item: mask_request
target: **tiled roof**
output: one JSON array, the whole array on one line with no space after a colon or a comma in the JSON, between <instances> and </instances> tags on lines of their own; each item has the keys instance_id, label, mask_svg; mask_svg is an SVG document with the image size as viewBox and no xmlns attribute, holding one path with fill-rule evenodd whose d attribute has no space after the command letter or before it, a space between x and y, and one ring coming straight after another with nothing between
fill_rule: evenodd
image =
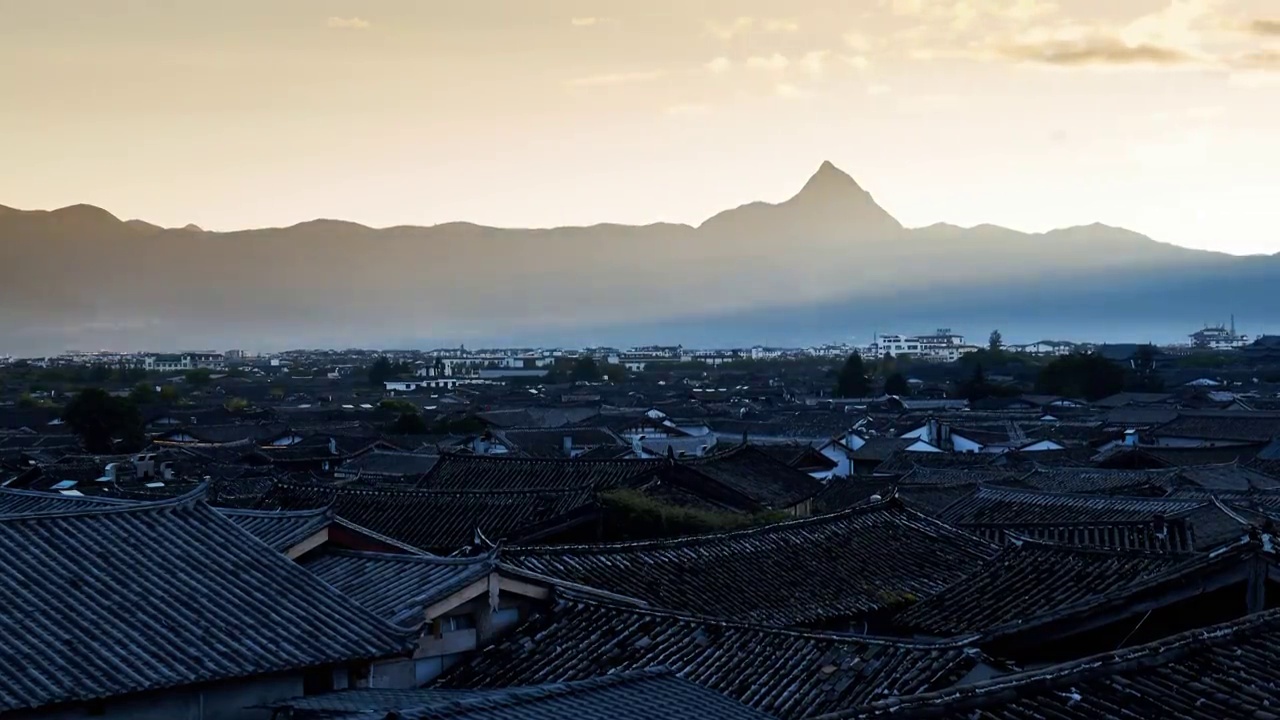
<instances>
[{"instance_id":1,"label":"tiled roof","mask_svg":"<svg viewBox=\"0 0 1280 720\"><path fill-rule=\"evenodd\" d=\"M72 512L96 508L103 508L134 504L130 501L103 497L77 496L65 495L61 493L0 488L0 516L45 513Z\"/></svg>"},{"instance_id":2,"label":"tiled roof","mask_svg":"<svg viewBox=\"0 0 1280 720\"><path fill-rule=\"evenodd\" d=\"M571 445L576 448L605 447L627 447L616 435L604 428L579 427L555 429L523 429L511 428L494 433L523 457L533 458L566 459L563 448L565 437L571 438Z\"/></svg>"},{"instance_id":3,"label":"tiled roof","mask_svg":"<svg viewBox=\"0 0 1280 720\"><path fill-rule=\"evenodd\" d=\"M996 467L946 467L940 468L918 465L905 473L898 481L898 485L952 485L985 483L1008 484L1017 480L1023 474Z\"/></svg>"},{"instance_id":4,"label":"tiled roof","mask_svg":"<svg viewBox=\"0 0 1280 720\"><path fill-rule=\"evenodd\" d=\"M780 444L753 444L754 449L788 465L798 469L833 469L837 466L836 462L817 451L813 444L805 443L782 443Z\"/></svg>"},{"instance_id":5,"label":"tiled roof","mask_svg":"<svg viewBox=\"0 0 1280 720\"><path fill-rule=\"evenodd\" d=\"M444 454L429 473L422 477L418 484L419 488L441 490L506 490L531 488L548 489L607 489L616 487L662 464L666 460L592 460L544 459Z\"/></svg>"},{"instance_id":6,"label":"tiled roof","mask_svg":"<svg viewBox=\"0 0 1280 720\"><path fill-rule=\"evenodd\" d=\"M733 448L728 451L697 459L677 460L675 464L691 469L730 489L763 505L775 509L784 509L816 495L823 487L821 483L807 474L758 450L752 444Z\"/></svg>"},{"instance_id":7,"label":"tiled roof","mask_svg":"<svg viewBox=\"0 0 1280 720\"><path fill-rule=\"evenodd\" d=\"M975 484L965 483L952 485L934 484L912 485L898 485L893 492L906 506L933 517L937 517L948 508L977 492L980 486Z\"/></svg>"},{"instance_id":8,"label":"tiled roof","mask_svg":"<svg viewBox=\"0 0 1280 720\"><path fill-rule=\"evenodd\" d=\"M260 509L312 509L331 505L335 515L384 536L427 552L451 553L474 542L477 529L491 542L523 539L536 528L593 512L593 493L586 489L533 489L509 491L486 489L462 490L411 490L323 486L292 483L277 483L257 503Z\"/></svg>"},{"instance_id":9,"label":"tiled roof","mask_svg":"<svg viewBox=\"0 0 1280 720\"><path fill-rule=\"evenodd\" d=\"M833 714L829 718L913 720L918 718L1004 720L1078 720L1172 718L1183 720L1222 720L1226 718L1273 719L1280 704L1280 610L1272 610L1220 625L1207 627L1139 646L1063 664L912 697L891 699Z\"/></svg>"},{"instance_id":10,"label":"tiled roof","mask_svg":"<svg viewBox=\"0 0 1280 720\"><path fill-rule=\"evenodd\" d=\"M412 555L331 550L303 561L303 566L319 578L378 615L399 625L411 627L423 622L422 611L434 601L488 574L495 567L492 559L485 556L466 558L448 558L426 555Z\"/></svg>"},{"instance_id":11,"label":"tiled roof","mask_svg":"<svg viewBox=\"0 0 1280 720\"><path fill-rule=\"evenodd\" d=\"M1214 441L1258 443L1267 442L1280 436L1280 413L1270 413L1239 411L1180 411L1175 419L1155 429L1152 433L1159 437L1175 437Z\"/></svg>"},{"instance_id":12,"label":"tiled roof","mask_svg":"<svg viewBox=\"0 0 1280 720\"><path fill-rule=\"evenodd\" d=\"M504 553L504 562L535 573L643 600L657 607L729 619L775 625L794 625L861 615L927 597L962 578L996 553L996 547L906 508L893 499L837 513L740 531L649 542L564 546L511 548Z\"/></svg>"},{"instance_id":13,"label":"tiled roof","mask_svg":"<svg viewBox=\"0 0 1280 720\"><path fill-rule=\"evenodd\" d=\"M961 468L991 468L1001 456L995 454L977 453L927 453L896 451L875 469L877 473L903 475L919 467L960 469Z\"/></svg>"},{"instance_id":14,"label":"tiled roof","mask_svg":"<svg viewBox=\"0 0 1280 720\"><path fill-rule=\"evenodd\" d=\"M1163 496L1177 473L1171 470L1135 470L1037 466L1033 471L1021 477L1017 484L1036 490L1059 493L1076 493L1137 496Z\"/></svg>"},{"instance_id":15,"label":"tiled roof","mask_svg":"<svg viewBox=\"0 0 1280 720\"><path fill-rule=\"evenodd\" d=\"M227 508L219 508L219 512L272 548L282 552L294 546L328 526L331 522L333 515L326 506L314 509L293 511L279 510L251 510Z\"/></svg>"},{"instance_id":16,"label":"tiled roof","mask_svg":"<svg viewBox=\"0 0 1280 720\"><path fill-rule=\"evenodd\" d=\"M350 459L341 465L340 470L345 474L358 474L371 476L416 478L431 470L439 459L438 455L432 454L375 450Z\"/></svg>"},{"instance_id":17,"label":"tiled roof","mask_svg":"<svg viewBox=\"0 0 1280 720\"><path fill-rule=\"evenodd\" d=\"M906 448L919 441L913 438L878 437L868 439L850 454L851 459L863 461L885 461L895 454L901 452L905 452ZM939 454L937 453L905 453L909 455L930 454Z\"/></svg>"},{"instance_id":18,"label":"tiled roof","mask_svg":"<svg viewBox=\"0 0 1280 720\"><path fill-rule=\"evenodd\" d=\"M961 641L938 643L913 643L860 636L799 632L568 598L467 662L448 670L436 685L449 688L504 687L579 680L653 667L667 667L680 676L783 720L792 720L890 697L948 686L968 672L977 662L976 654Z\"/></svg>"},{"instance_id":19,"label":"tiled roof","mask_svg":"<svg viewBox=\"0 0 1280 720\"><path fill-rule=\"evenodd\" d=\"M4 557L6 580L0 588L0 712L396 655L411 648L403 634L244 531L198 499L183 498L176 501L52 515L11 516L0 520L0 556Z\"/></svg>"},{"instance_id":20,"label":"tiled roof","mask_svg":"<svg viewBox=\"0 0 1280 720\"><path fill-rule=\"evenodd\" d=\"M363 710L369 720L384 720L388 711L395 711L401 720L554 720L565 718L580 720L670 720L676 718L697 718L701 720L770 720L770 716L713 691L683 679L662 668L614 674L582 681L525 687L465 691L426 689L397 691L379 690L352 690L273 704L277 708L290 708L293 720L350 717Z\"/></svg>"},{"instance_id":21,"label":"tiled roof","mask_svg":"<svg viewBox=\"0 0 1280 720\"><path fill-rule=\"evenodd\" d=\"M1021 538L1080 548L1184 553L1199 549L1191 522L1180 519L1170 519L1162 523L1152 520L1143 521L1081 522L975 525L965 525L965 530L993 542L1003 544L1011 538Z\"/></svg>"},{"instance_id":22,"label":"tiled roof","mask_svg":"<svg viewBox=\"0 0 1280 720\"><path fill-rule=\"evenodd\" d=\"M989 524L1080 523L1151 520L1158 515L1168 515L1196 507L1203 503L1194 500L1162 498L1126 497L1053 493L986 486L980 486L975 492L945 509L939 517L946 522L959 525Z\"/></svg>"},{"instance_id":23,"label":"tiled roof","mask_svg":"<svg viewBox=\"0 0 1280 720\"><path fill-rule=\"evenodd\" d=\"M1234 463L1207 465L1179 468L1177 472L1177 480L1179 484L1189 484L1215 491L1269 491L1280 490L1280 480L1257 470Z\"/></svg>"},{"instance_id":24,"label":"tiled roof","mask_svg":"<svg viewBox=\"0 0 1280 720\"><path fill-rule=\"evenodd\" d=\"M833 477L828 480L825 487L814 499L815 511L823 513L838 512L869 501L873 496L888 497L892 492L893 488L887 479L861 476Z\"/></svg>"},{"instance_id":25,"label":"tiled roof","mask_svg":"<svg viewBox=\"0 0 1280 720\"><path fill-rule=\"evenodd\" d=\"M1121 589L1135 582L1167 572L1196 556L1132 551L1115 551L1075 548L1028 541L1023 541L1005 548L1000 554L942 593L905 609L895 617L895 623L921 633L946 637L985 630L1025 620Z\"/></svg>"}]
</instances>

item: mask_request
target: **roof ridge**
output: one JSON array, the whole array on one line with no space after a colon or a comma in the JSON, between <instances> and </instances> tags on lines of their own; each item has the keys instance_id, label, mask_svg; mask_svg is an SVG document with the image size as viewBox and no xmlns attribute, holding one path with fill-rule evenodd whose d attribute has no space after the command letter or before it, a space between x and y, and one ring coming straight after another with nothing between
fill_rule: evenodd
<instances>
[{"instance_id":1,"label":"roof ridge","mask_svg":"<svg viewBox=\"0 0 1280 720\"><path fill-rule=\"evenodd\" d=\"M1039 669L1025 671L933 692L881 701L865 707L878 711L874 715L907 713L913 708L939 704L948 700L975 700L985 696L992 696L1019 687L1037 682L1068 682L1075 677L1095 671L1106 671L1109 666L1144 659L1152 663L1163 656L1175 655L1169 661L1198 647L1209 647L1259 626L1280 620L1280 609L1273 609L1205 628L1199 628L1124 650L1112 651ZM831 720L838 717L848 717L848 713L838 712L816 717L815 720ZM859 717L873 717L868 713Z\"/></svg>"},{"instance_id":2,"label":"roof ridge","mask_svg":"<svg viewBox=\"0 0 1280 720\"><path fill-rule=\"evenodd\" d=\"M791 519L740 529L668 538L602 543L585 543L561 545L538 545L512 546L509 550L521 550L544 549L562 551L589 549L634 549L652 547L674 547L696 544L719 539L765 534L769 532L800 526L821 524L838 520L848 516L861 515L884 509L889 509L896 499L896 492L878 502L858 505L831 513ZM899 502L893 508L927 517L907 507Z\"/></svg>"},{"instance_id":3,"label":"roof ridge","mask_svg":"<svg viewBox=\"0 0 1280 720\"><path fill-rule=\"evenodd\" d=\"M1073 555L1093 555L1138 558L1160 558L1193 559L1203 554L1191 551L1163 551L1144 548L1128 548L1078 545L1021 535L1015 531L1006 531L1006 537L1017 539L1016 549L1026 549L1026 546ZM1139 524L1150 524L1150 520Z\"/></svg>"},{"instance_id":4,"label":"roof ridge","mask_svg":"<svg viewBox=\"0 0 1280 720\"><path fill-rule=\"evenodd\" d=\"M444 699L404 708L404 712L413 713L429 712L433 718L444 718L481 709L494 709L605 689L622 685L669 678L688 683L666 667L651 667L638 670L603 675L581 680L501 688L491 688L484 694L451 699Z\"/></svg>"},{"instance_id":5,"label":"roof ridge","mask_svg":"<svg viewBox=\"0 0 1280 720\"><path fill-rule=\"evenodd\" d=\"M324 515L331 512L331 505L314 508L292 510L284 509L258 509L214 506L214 509L227 516L274 518L295 517L308 517Z\"/></svg>"},{"instance_id":6,"label":"roof ridge","mask_svg":"<svg viewBox=\"0 0 1280 720\"><path fill-rule=\"evenodd\" d=\"M442 556L428 553L414 554L356 550L344 548L333 548L325 550L326 555L374 560L401 561L406 561L419 564L432 564L462 566L474 564L481 565L494 560L490 555L462 556Z\"/></svg>"},{"instance_id":7,"label":"roof ridge","mask_svg":"<svg viewBox=\"0 0 1280 720\"><path fill-rule=\"evenodd\" d=\"M964 647L980 639L981 635L974 633L933 641L903 639L894 637L847 633L815 631L733 620L648 606L625 606L615 601L592 598L570 593L559 599L558 605L585 605L683 622L753 631L771 635L825 640L857 642L872 645L913 649L938 649Z\"/></svg>"},{"instance_id":8,"label":"roof ridge","mask_svg":"<svg viewBox=\"0 0 1280 720\"><path fill-rule=\"evenodd\" d=\"M33 498L46 498L64 500L71 502L94 502L104 504L130 505L149 501L141 501L104 495L69 495L44 491L0 486L0 495L8 495Z\"/></svg>"},{"instance_id":9,"label":"roof ridge","mask_svg":"<svg viewBox=\"0 0 1280 720\"><path fill-rule=\"evenodd\" d=\"M1049 498L1086 499L1105 501L1124 502L1133 502L1143 504L1153 504L1190 505L1202 499L1198 498L1126 496L1118 495L1102 495L1086 493L1070 493L1018 488L1000 485L990 485L979 483L977 493L984 493Z\"/></svg>"},{"instance_id":10,"label":"roof ridge","mask_svg":"<svg viewBox=\"0 0 1280 720\"><path fill-rule=\"evenodd\" d=\"M144 500L116 505L106 505L51 512L34 512L5 515L0 515L0 522L21 521L35 519L44 520L89 515L99 515L146 511L166 510L203 503L208 486L208 482L202 482L194 489L182 495L153 501Z\"/></svg>"},{"instance_id":11,"label":"roof ridge","mask_svg":"<svg viewBox=\"0 0 1280 720\"><path fill-rule=\"evenodd\" d=\"M325 486L285 481L275 481L273 486L290 489L311 490L336 494L383 495L394 496L471 495L495 495L512 496L542 494L564 494L588 492L592 491L591 487L546 488L488 489L466 488L371 488L347 486Z\"/></svg>"}]
</instances>

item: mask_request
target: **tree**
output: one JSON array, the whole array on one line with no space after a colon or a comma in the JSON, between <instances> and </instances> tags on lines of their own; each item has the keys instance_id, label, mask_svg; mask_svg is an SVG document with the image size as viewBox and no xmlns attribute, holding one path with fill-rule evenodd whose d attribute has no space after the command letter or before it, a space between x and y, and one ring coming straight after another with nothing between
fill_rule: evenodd
<instances>
[{"instance_id":1,"label":"tree","mask_svg":"<svg viewBox=\"0 0 1280 720\"><path fill-rule=\"evenodd\" d=\"M130 394L130 398L135 404L142 405L148 404L156 401L157 397L157 393L154 386L146 382L139 382L132 390Z\"/></svg>"},{"instance_id":2,"label":"tree","mask_svg":"<svg viewBox=\"0 0 1280 720\"><path fill-rule=\"evenodd\" d=\"M895 372L886 379L884 391L887 395L901 396L908 395L910 391L909 385L905 376L901 373Z\"/></svg>"},{"instance_id":3,"label":"tree","mask_svg":"<svg viewBox=\"0 0 1280 720\"><path fill-rule=\"evenodd\" d=\"M981 363L976 363L974 367L973 371L969 379L962 383L959 389L962 396L971 402L981 400L988 397L992 394L990 386L987 381L984 369Z\"/></svg>"},{"instance_id":4,"label":"tree","mask_svg":"<svg viewBox=\"0 0 1280 720\"><path fill-rule=\"evenodd\" d=\"M994 353L1001 351L1004 346L1002 336L999 330L997 329L991 332L988 343L988 349Z\"/></svg>"},{"instance_id":5,"label":"tree","mask_svg":"<svg viewBox=\"0 0 1280 720\"><path fill-rule=\"evenodd\" d=\"M1147 344L1139 347L1135 353L1132 362L1132 367L1127 385L1129 390L1137 392L1162 392L1165 384L1156 369L1156 362L1157 350L1153 345Z\"/></svg>"},{"instance_id":6,"label":"tree","mask_svg":"<svg viewBox=\"0 0 1280 720\"><path fill-rule=\"evenodd\" d=\"M1091 401L1100 399L1124 391L1126 375L1123 367L1096 353L1084 354L1073 354L1056 358L1042 369L1036 383L1037 392L1044 394L1080 398Z\"/></svg>"},{"instance_id":7,"label":"tree","mask_svg":"<svg viewBox=\"0 0 1280 720\"><path fill-rule=\"evenodd\" d=\"M80 392L64 409L63 420L80 437L85 448L89 453L106 454L118 450L133 451L141 448L145 441L145 430L141 414L133 401L112 396L100 388L89 388Z\"/></svg>"},{"instance_id":8,"label":"tree","mask_svg":"<svg viewBox=\"0 0 1280 720\"><path fill-rule=\"evenodd\" d=\"M208 385L211 381L211 373L208 369L200 368L191 370L185 373L185 382L194 387L203 387Z\"/></svg>"},{"instance_id":9,"label":"tree","mask_svg":"<svg viewBox=\"0 0 1280 720\"><path fill-rule=\"evenodd\" d=\"M96 384L106 383L111 377L112 371L110 366L103 364L95 364L90 369L87 378L89 382Z\"/></svg>"},{"instance_id":10,"label":"tree","mask_svg":"<svg viewBox=\"0 0 1280 720\"><path fill-rule=\"evenodd\" d=\"M392 364L389 359L384 356L379 356L368 369L368 378L370 385L377 386L383 386L386 381L392 378L393 374L393 369Z\"/></svg>"},{"instance_id":11,"label":"tree","mask_svg":"<svg viewBox=\"0 0 1280 720\"><path fill-rule=\"evenodd\" d=\"M388 429L392 434L407 435L420 435L427 434L429 429L422 415L416 412L405 412L400 414Z\"/></svg>"},{"instance_id":12,"label":"tree","mask_svg":"<svg viewBox=\"0 0 1280 720\"><path fill-rule=\"evenodd\" d=\"M839 373L835 393L838 398L864 398L870 394L870 384L866 375L864 364L860 354L854 352L846 361Z\"/></svg>"},{"instance_id":13,"label":"tree","mask_svg":"<svg viewBox=\"0 0 1280 720\"><path fill-rule=\"evenodd\" d=\"M601 376L601 371L598 364L595 359L589 356L583 356L575 362L570 373L570 380L574 382L593 382L599 380Z\"/></svg>"},{"instance_id":14,"label":"tree","mask_svg":"<svg viewBox=\"0 0 1280 720\"><path fill-rule=\"evenodd\" d=\"M625 382L628 377L628 371L623 365L617 364L606 363L601 365L602 377L616 384Z\"/></svg>"}]
</instances>

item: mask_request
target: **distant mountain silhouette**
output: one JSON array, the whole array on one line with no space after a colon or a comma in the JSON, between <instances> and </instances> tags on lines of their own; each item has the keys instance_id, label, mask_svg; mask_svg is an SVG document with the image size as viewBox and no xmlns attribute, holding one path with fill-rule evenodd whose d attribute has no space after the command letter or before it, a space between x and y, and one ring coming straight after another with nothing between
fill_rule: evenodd
<instances>
[{"instance_id":1,"label":"distant mountain silhouette","mask_svg":"<svg viewBox=\"0 0 1280 720\"><path fill-rule=\"evenodd\" d=\"M377 346L466 342L468 346L515 341L566 344L666 341L708 346L764 342L799 344L882 331L927 331L940 324L982 332L1027 326L1029 335L1083 338L1190 330L1233 312L1245 323L1280 296L1280 256L1241 258L1158 243L1137 233L1097 224L1032 235L990 225L964 228L943 224L907 230L850 176L827 161L793 197L778 203L756 202L719 213L696 227L676 223L506 230L459 222L427 227L374 228L325 218L287 227L220 233L197 228L167 229L138 220L122 221L107 211L83 204L46 212L0 208L0 353L54 352L65 348Z\"/></svg>"}]
</instances>

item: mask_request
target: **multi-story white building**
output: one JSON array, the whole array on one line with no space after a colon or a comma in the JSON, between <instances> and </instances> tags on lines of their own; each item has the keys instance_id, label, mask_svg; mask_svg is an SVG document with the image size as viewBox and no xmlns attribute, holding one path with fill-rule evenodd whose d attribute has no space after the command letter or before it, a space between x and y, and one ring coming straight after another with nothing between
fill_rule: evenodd
<instances>
[{"instance_id":1,"label":"multi-story white building","mask_svg":"<svg viewBox=\"0 0 1280 720\"><path fill-rule=\"evenodd\" d=\"M148 371L167 372L206 369L213 370L225 368L225 360L222 353L202 352L194 353L148 355L143 358L142 367Z\"/></svg>"},{"instance_id":2,"label":"multi-story white building","mask_svg":"<svg viewBox=\"0 0 1280 720\"><path fill-rule=\"evenodd\" d=\"M878 336L873 344L867 349L870 356L878 357L887 354L895 357L904 355L937 362L952 362L959 359L964 354L978 350L975 346L966 345L964 337L954 333L948 328L943 328L930 335L908 336L895 334Z\"/></svg>"},{"instance_id":3,"label":"multi-story white building","mask_svg":"<svg viewBox=\"0 0 1280 720\"><path fill-rule=\"evenodd\" d=\"M1190 336L1193 347L1198 349L1219 350L1233 350L1249 345L1250 341L1247 335L1237 334L1235 327L1234 317L1232 317L1230 328L1222 325L1208 326Z\"/></svg>"}]
</instances>

